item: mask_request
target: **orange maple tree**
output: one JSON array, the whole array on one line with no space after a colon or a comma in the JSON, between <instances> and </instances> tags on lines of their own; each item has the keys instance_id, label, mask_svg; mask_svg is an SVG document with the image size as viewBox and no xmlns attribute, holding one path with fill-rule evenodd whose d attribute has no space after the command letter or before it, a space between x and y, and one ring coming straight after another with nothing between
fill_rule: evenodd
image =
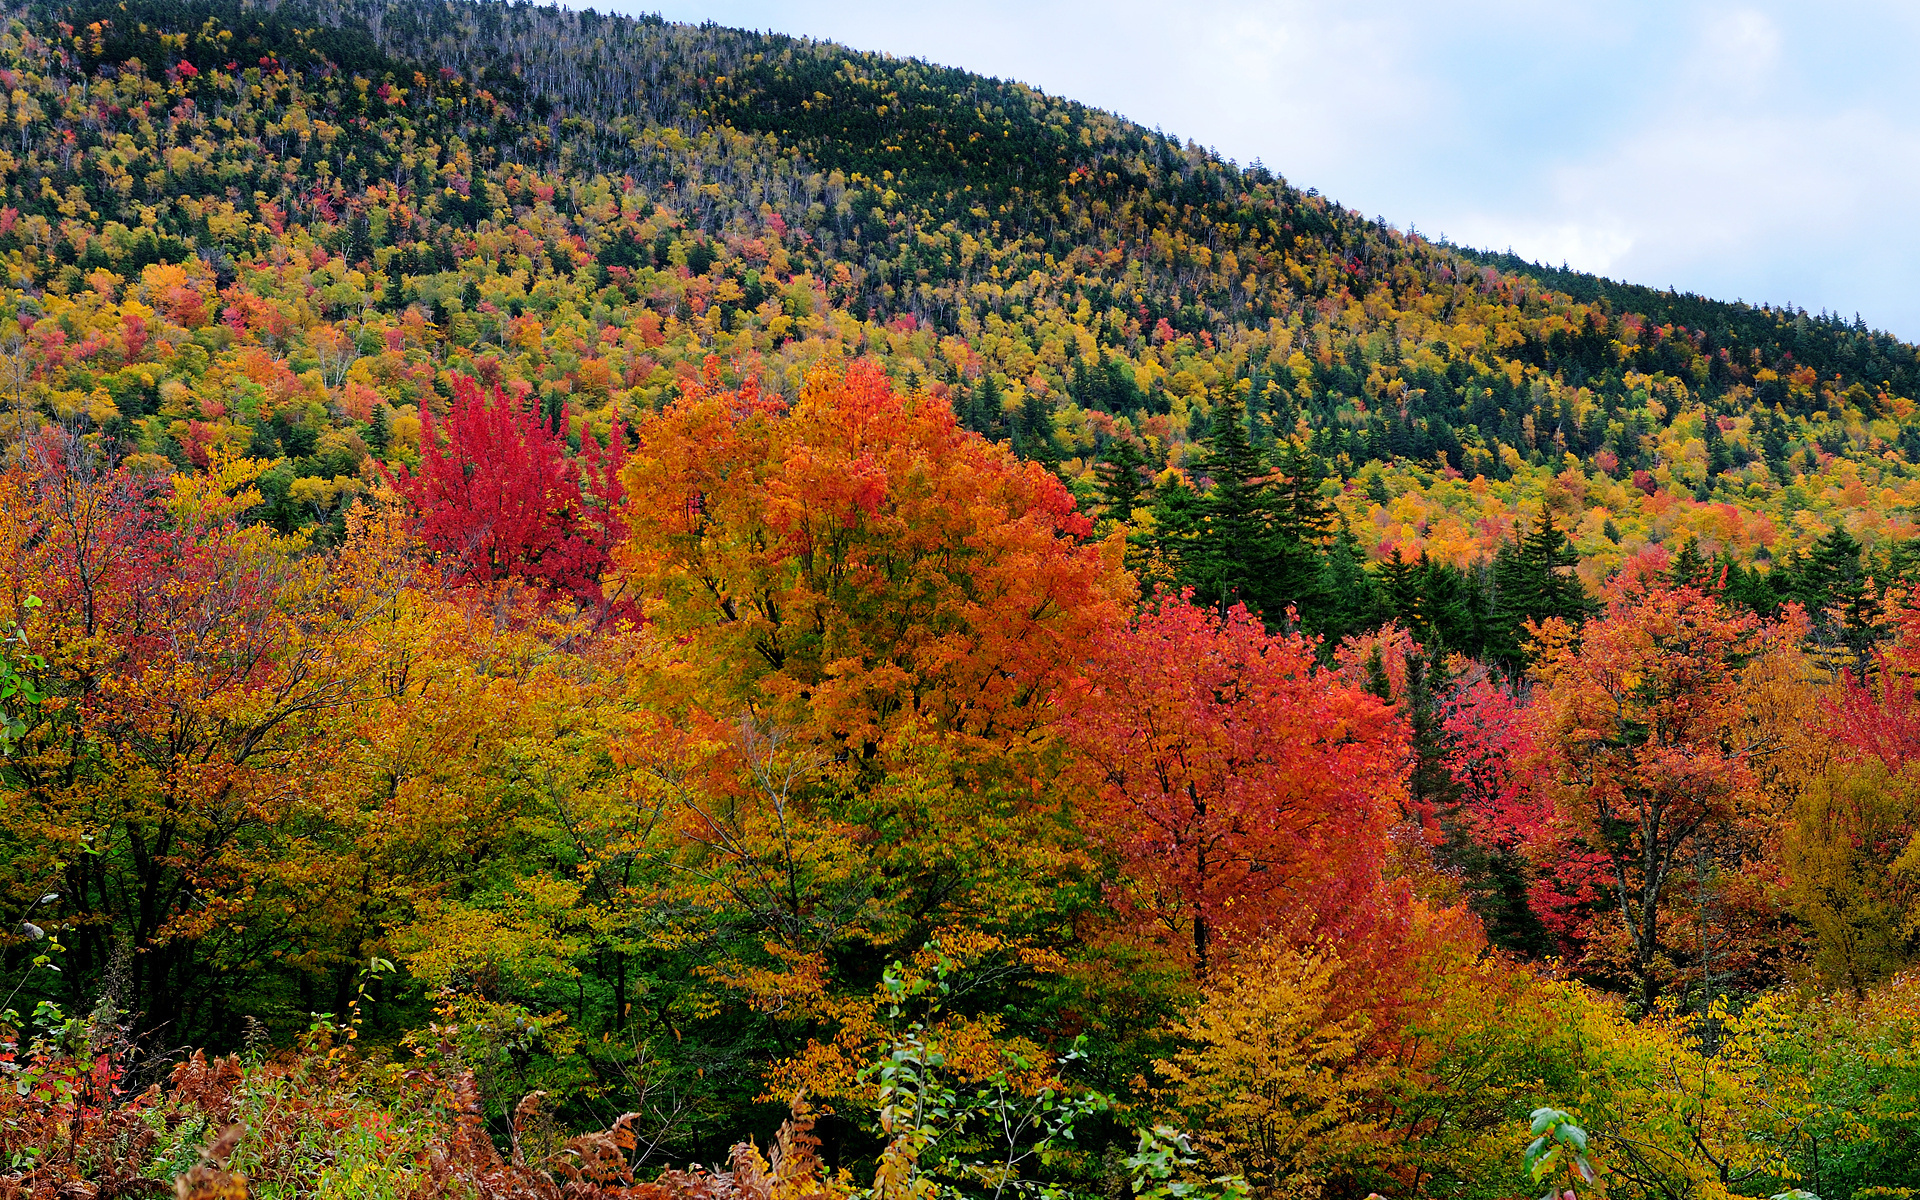
<instances>
[{"instance_id":1,"label":"orange maple tree","mask_svg":"<svg viewBox=\"0 0 1920 1200\"><path fill-rule=\"evenodd\" d=\"M857 761L871 760L903 722L912 721L978 745L1011 746L1036 738L1053 717L1049 696L1073 671L1079 650L1117 621L1133 586L1120 565L1118 543L1090 543L1091 524L1054 475L961 428L944 400L899 391L877 366L816 368L792 405L747 386L731 391L699 386L639 430L640 445L625 471L631 537L617 556L637 594L653 598L648 615L703 654L738 705L774 703L793 725L811 727Z\"/></svg>"},{"instance_id":2,"label":"orange maple tree","mask_svg":"<svg viewBox=\"0 0 1920 1200\"><path fill-rule=\"evenodd\" d=\"M1624 573L1615 581L1606 615L1576 632L1555 619L1538 631L1539 658L1532 672L1540 687L1529 714L1544 770L1544 785L1571 833L1599 856L1625 951L1625 965L1643 1006L1653 1005L1668 947L1663 908L1697 840L1733 822L1756 792L1755 761L1769 749L1770 730L1748 719L1749 679L1758 679L1763 658L1791 652L1799 632L1792 620L1772 622L1728 609L1712 594L1691 586L1671 586L1658 576Z\"/></svg>"}]
</instances>

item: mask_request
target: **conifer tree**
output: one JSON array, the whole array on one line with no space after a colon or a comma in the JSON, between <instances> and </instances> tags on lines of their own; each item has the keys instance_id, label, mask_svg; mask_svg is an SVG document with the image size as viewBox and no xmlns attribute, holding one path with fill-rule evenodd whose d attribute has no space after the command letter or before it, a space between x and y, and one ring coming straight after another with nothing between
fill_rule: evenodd
<instances>
[{"instance_id":1,"label":"conifer tree","mask_svg":"<svg viewBox=\"0 0 1920 1200\"><path fill-rule=\"evenodd\" d=\"M1669 577L1676 585L1706 588L1714 572L1710 570L1711 565L1698 550L1696 539L1689 538L1671 561L1668 572Z\"/></svg>"},{"instance_id":2,"label":"conifer tree","mask_svg":"<svg viewBox=\"0 0 1920 1200\"><path fill-rule=\"evenodd\" d=\"M1151 530L1143 540L1141 558L1135 567L1154 585L1170 588L1193 587L1198 593L1207 538L1206 506L1203 498L1181 478L1171 476L1156 489L1153 497Z\"/></svg>"},{"instance_id":3,"label":"conifer tree","mask_svg":"<svg viewBox=\"0 0 1920 1200\"><path fill-rule=\"evenodd\" d=\"M991 440L998 440L1003 431L1003 394L994 375L987 371L971 391L965 424L975 432Z\"/></svg>"},{"instance_id":4,"label":"conifer tree","mask_svg":"<svg viewBox=\"0 0 1920 1200\"><path fill-rule=\"evenodd\" d=\"M1554 523L1550 512L1543 506L1534 529L1500 549L1492 566L1494 592L1487 630L1487 653L1511 668L1521 665L1527 621L1540 622L1556 616L1570 622L1582 619L1590 609L1590 601L1573 570L1579 557L1564 534Z\"/></svg>"},{"instance_id":5,"label":"conifer tree","mask_svg":"<svg viewBox=\"0 0 1920 1200\"><path fill-rule=\"evenodd\" d=\"M1838 526L1816 543L1794 582L1793 591L1814 621L1816 633L1830 645L1836 645L1857 664L1863 664L1876 636L1874 590L1865 566L1863 545L1842 526Z\"/></svg>"},{"instance_id":6,"label":"conifer tree","mask_svg":"<svg viewBox=\"0 0 1920 1200\"><path fill-rule=\"evenodd\" d=\"M1134 508L1139 506L1146 489L1142 473L1148 465L1138 440L1122 436L1110 440L1104 457L1095 465L1094 472L1104 516L1118 522L1130 522Z\"/></svg>"},{"instance_id":7,"label":"conifer tree","mask_svg":"<svg viewBox=\"0 0 1920 1200\"><path fill-rule=\"evenodd\" d=\"M1267 466L1247 438L1242 401L1230 396L1217 403L1208 454L1201 465L1212 483L1205 495L1205 547L1198 578L1190 580L1202 601L1224 608L1242 601L1272 623L1281 618L1287 590L1278 574L1292 563L1282 565L1274 496L1269 486Z\"/></svg>"},{"instance_id":8,"label":"conifer tree","mask_svg":"<svg viewBox=\"0 0 1920 1200\"><path fill-rule=\"evenodd\" d=\"M1344 521L1337 529L1322 559L1320 583L1313 607L1303 611L1303 624L1331 645L1345 638L1377 627L1385 618L1388 608L1375 577L1365 569L1366 553Z\"/></svg>"},{"instance_id":9,"label":"conifer tree","mask_svg":"<svg viewBox=\"0 0 1920 1200\"><path fill-rule=\"evenodd\" d=\"M1056 472L1062 459L1053 427L1051 407L1039 393L1029 389L1024 397L1017 420L1016 441L1015 450L1023 457L1044 464Z\"/></svg>"},{"instance_id":10,"label":"conifer tree","mask_svg":"<svg viewBox=\"0 0 1920 1200\"><path fill-rule=\"evenodd\" d=\"M1422 611L1418 565L1406 561L1397 545L1379 565L1380 585L1388 606L1394 617L1412 633L1416 640L1424 641L1426 622Z\"/></svg>"},{"instance_id":11,"label":"conifer tree","mask_svg":"<svg viewBox=\"0 0 1920 1200\"><path fill-rule=\"evenodd\" d=\"M1302 542L1319 543L1333 530L1332 507L1320 494L1319 489L1327 474L1324 462L1313 449L1298 442L1290 442L1281 457L1278 473L1279 510L1282 528Z\"/></svg>"},{"instance_id":12,"label":"conifer tree","mask_svg":"<svg viewBox=\"0 0 1920 1200\"><path fill-rule=\"evenodd\" d=\"M1732 456L1719 427L1718 420L1710 411L1703 415L1705 449L1707 461L1706 469L1709 480L1732 467Z\"/></svg>"}]
</instances>

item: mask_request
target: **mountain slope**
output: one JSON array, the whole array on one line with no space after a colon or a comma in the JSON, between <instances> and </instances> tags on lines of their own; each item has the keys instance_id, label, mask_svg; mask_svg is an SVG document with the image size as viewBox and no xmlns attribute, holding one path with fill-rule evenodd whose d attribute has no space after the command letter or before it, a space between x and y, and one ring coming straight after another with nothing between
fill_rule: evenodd
<instances>
[{"instance_id":1,"label":"mountain slope","mask_svg":"<svg viewBox=\"0 0 1920 1200\"><path fill-rule=\"evenodd\" d=\"M1639 543L1692 538L1742 559L1808 548L1838 526L1887 545L1910 534L1920 439L1906 423L1920 380L1914 347L1835 318L1718 302L1554 271L1405 235L1274 177L1023 85L801 39L505 4L356 2L258 7L129 3L36 7L16 22L4 48L13 96L0 246L13 260L19 406L94 418L108 434L187 467L216 443L287 458L269 488L274 521L323 528L376 476L370 460L409 457L415 404L442 405L449 369L500 379L601 432L659 406L712 355L719 375L791 392L805 364L830 353L877 355L902 379L948 396L973 427L1059 465L1092 498L1092 468L1117 437L1141 439L1148 463L1195 471L1222 400L1239 392L1257 449L1299 440L1329 466L1327 493L1366 551L1482 563L1543 498L1560 511L1593 576ZM160 323L137 354L110 350L135 301ZM57 354L32 318L48 316L66 331ZM155 303L182 288L201 302Z\"/></svg>"}]
</instances>

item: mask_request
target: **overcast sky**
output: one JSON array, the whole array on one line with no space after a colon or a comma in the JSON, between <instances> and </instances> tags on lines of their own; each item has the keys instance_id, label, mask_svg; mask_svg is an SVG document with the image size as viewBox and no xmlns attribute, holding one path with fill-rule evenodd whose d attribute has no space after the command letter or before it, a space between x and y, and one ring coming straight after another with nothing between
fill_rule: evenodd
<instances>
[{"instance_id":1,"label":"overcast sky","mask_svg":"<svg viewBox=\"0 0 1920 1200\"><path fill-rule=\"evenodd\" d=\"M904 0L621 0L613 9L819 37L1028 82L1268 168L1394 226L1657 286L1862 315L1869 324L1920 341L1920 3L1524 2L1520 0L1354 2L975 0L965 3Z\"/></svg>"}]
</instances>

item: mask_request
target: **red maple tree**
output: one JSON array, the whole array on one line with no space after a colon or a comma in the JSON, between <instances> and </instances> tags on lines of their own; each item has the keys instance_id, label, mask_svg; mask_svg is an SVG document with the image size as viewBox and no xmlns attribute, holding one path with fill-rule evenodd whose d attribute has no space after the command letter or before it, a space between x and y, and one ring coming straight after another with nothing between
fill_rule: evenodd
<instances>
[{"instance_id":1,"label":"red maple tree","mask_svg":"<svg viewBox=\"0 0 1920 1200\"><path fill-rule=\"evenodd\" d=\"M459 582L488 582L517 577L596 606L605 602L600 581L620 526L625 433L617 424L605 447L590 433L582 434L580 455L571 455L560 432L567 424L564 405L552 427L537 412L506 397L498 386L485 388L469 377L453 376L453 401L443 429L436 428L426 403L421 403L421 464L416 472L400 471L395 484L416 510L416 533L451 565Z\"/></svg>"},{"instance_id":2,"label":"red maple tree","mask_svg":"<svg viewBox=\"0 0 1920 1200\"><path fill-rule=\"evenodd\" d=\"M1195 970L1205 974L1220 942L1276 936L1297 942L1371 934L1370 919L1379 915L1387 830L1397 817L1405 770L1405 730L1390 705L1318 667L1312 645L1298 634L1272 635L1241 606L1220 617L1195 607L1184 596L1151 602L1132 623L1101 639L1090 655L1087 692L1069 725L1069 735L1094 776L1096 836L1119 854L1130 885L1122 901L1142 918L1189 947Z\"/></svg>"}]
</instances>

